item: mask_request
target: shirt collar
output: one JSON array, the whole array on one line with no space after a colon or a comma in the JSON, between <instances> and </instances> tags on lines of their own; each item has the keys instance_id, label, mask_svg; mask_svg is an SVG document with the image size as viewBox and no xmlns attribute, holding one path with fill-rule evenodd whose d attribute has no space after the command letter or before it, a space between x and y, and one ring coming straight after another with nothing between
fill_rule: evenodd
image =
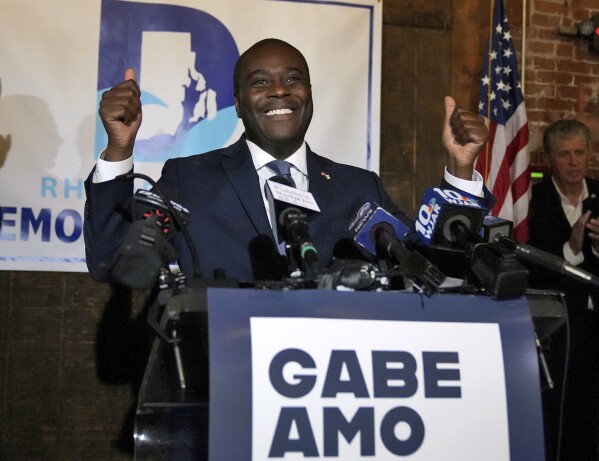
<instances>
[{"instance_id":1,"label":"shirt collar","mask_svg":"<svg viewBox=\"0 0 599 461\"><path fill-rule=\"evenodd\" d=\"M272 160L276 160L273 156L262 149L256 144L246 138L246 142L250 151L251 156L256 170L259 170ZM306 176L308 176L307 171L307 158L306 160L307 149L305 141L304 141L298 150L285 160L291 163L299 171Z\"/></svg>"},{"instance_id":2,"label":"shirt collar","mask_svg":"<svg viewBox=\"0 0 599 461\"><path fill-rule=\"evenodd\" d=\"M568 199L561 191L552 175L551 179L556 190L561 200L562 205L570 206L574 206ZM582 183L582 187L579 198L578 204L581 205L583 200L589 197L588 189L586 184L586 180L583 179Z\"/></svg>"}]
</instances>

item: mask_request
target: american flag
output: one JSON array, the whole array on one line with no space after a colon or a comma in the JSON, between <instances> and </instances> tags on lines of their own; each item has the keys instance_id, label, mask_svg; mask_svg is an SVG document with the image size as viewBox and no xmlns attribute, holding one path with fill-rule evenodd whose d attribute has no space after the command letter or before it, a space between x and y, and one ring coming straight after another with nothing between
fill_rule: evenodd
<instances>
[{"instance_id":1,"label":"american flag","mask_svg":"<svg viewBox=\"0 0 599 461\"><path fill-rule=\"evenodd\" d=\"M480 91L479 113L487 119L489 130L489 141L477 159L476 168L483 176L487 188L491 190L497 201L491 212L495 216L514 222L513 238L521 242L528 241L528 211L531 191L530 176L530 160L528 147L529 133L525 106L518 73L516 57L504 7L503 0L491 0L493 13L489 34L489 41L483 66Z\"/></svg>"}]
</instances>

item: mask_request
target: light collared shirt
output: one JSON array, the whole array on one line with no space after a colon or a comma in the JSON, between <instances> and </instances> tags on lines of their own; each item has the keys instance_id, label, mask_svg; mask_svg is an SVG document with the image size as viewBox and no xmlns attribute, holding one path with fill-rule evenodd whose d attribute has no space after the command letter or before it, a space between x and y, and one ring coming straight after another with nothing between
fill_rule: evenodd
<instances>
[{"instance_id":1,"label":"light collared shirt","mask_svg":"<svg viewBox=\"0 0 599 461\"><path fill-rule=\"evenodd\" d=\"M572 228L583 213L582 208L582 203L589 195L586 183L583 179L583 182L581 192L576 206L572 204L564 194L560 190L552 176L552 179L553 184L560 198L561 206L568 221ZM584 260L584 255L582 251L576 254L574 253L567 240L563 245L563 254L566 261L573 265L580 265Z\"/></svg>"},{"instance_id":2,"label":"light collared shirt","mask_svg":"<svg viewBox=\"0 0 599 461\"><path fill-rule=\"evenodd\" d=\"M573 227L576 222L583 214L582 203L589 195L585 179L583 182L581 192L578 200L578 204L575 207L560 190L552 176L551 178L554 186L557 191L560 198L562 208L571 227ZM568 241L566 241L563 246L564 259L569 263L573 265L581 265L584 261L584 255L582 250L576 254L572 250ZM589 295L587 308L594 311L594 305L591 297ZM595 256L599 256L593 246L592 248L592 252Z\"/></svg>"},{"instance_id":3,"label":"light collared shirt","mask_svg":"<svg viewBox=\"0 0 599 461\"><path fill-rule=\"evenodd\" d=\"M272 170L266 165L270 162L277 159L252 142L246 140L252 159L255 168L258 174L260 183L260 187L264 204L269 220L271 219L270 215L268 201L265 192L265 187L266 181L278 174ZM285 160L291 164L290 171L292 177L298 190L308 191L309 185L307 169L306 143L304 141L299 149Z\"/></svg>"},{"instance_id":4,"label":"light collared shirt","mask_svg":"<svg viewBox=\"0 0 599 461\"><path fill-rule=\"evenodd\" d=\"M264 187L267 180L276 174L265 165L276 158L266 152L254 143L246 139L254 166L258 174L265 208L268 216L269 212L268 202L264 192ZM112 162L103 160L103 152L99 158L92 179L94 183L109 181L132 170L133 166L133 156L121 161ZM290 171L298 189L308 192L309 186L309 181L307 167L307 146L304 141L298 150L285 160L292 164ZM464 180L451 175L445 167L444 174L444 179L454 187L475 196L483 197L483 178L477 171L473 172L472 181Z\"/></svg>"}]
</instances>

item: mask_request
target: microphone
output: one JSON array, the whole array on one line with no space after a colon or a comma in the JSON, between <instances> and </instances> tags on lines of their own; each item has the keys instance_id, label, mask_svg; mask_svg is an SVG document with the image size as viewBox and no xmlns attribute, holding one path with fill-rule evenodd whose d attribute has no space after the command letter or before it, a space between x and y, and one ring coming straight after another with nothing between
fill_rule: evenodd
<instances>
[{"instance_id":1,"label":"microphone","mask_svg":"<svg viewBox=\"0 0 599 461\"><path fill-rule=\"evenodd\" d=\"M373 228L376 224L383 222L389 223L393 228L393 232L402 240L410 230L409 226L405 224L374 202L366 202L357 212L355 216L348 225L348 230L353 240L358 246L362 247L370 253L376 255L375 241L372 234Z\"/></svg>"},{"instance_id":2,"label":"microphone","mask_svg":"<svg viewBox=\"0 0 599 461\"><path fill-rule=\"evenodd\" d=\"M463 244L458 239L465 237L457 232L460 227L469 229L468 239L471 235L476 235L487 212L486 208L482 205L479 198L450 189L428 188L425 192L415 225L416 231L420 238L426 246L433 246L437 248L454 250L463 248ZM455 225L459 221L463 226ZM478 243L474 240L473 244Z\"/></svg>"},{"instance_id":3,"label":"microphone","mask_svg":"<svg viewBox=\"0 0 599 461\"><path fill-rule=\"evenodd\" d=\"M410 228L374 202L366 202L358 211L356 216L349 223L348 230L352 237L354 242L376 256L383 256L398 264L405 273L406 277L418 288L428 296L438 291L439 287L446 277L436 266L419 253L409 250L400 239L398 235L402 238L409 232Z\"/></svg>"},{"instance_id":4,"label":"microphone","mask_svg":"<svg viewBox=\"0 0 599 461\"><path fill-rule=\"evenodd\" d=\"M176 229L181 232L188 247L194 267L194 278L202 278L197 250L187 228L185 218L178 212L179 208L187 212L187 219L189 218L189 214L188 210L175 203L174 201L168 199L167 195L157 183L149 176L139 173L129 173L127 174L118 176L117 178L124 179L130 179L137 178L142 179L151 184L156 191L158 196L162 200L159 202L165 206L169 215L172 219Z\"/></svg>"},{"instance_id":5,"label":"microphone","mask_svg":"<svg viewBox=\"0 0 599 461\"><path fill-rule=\"evenodd\" d=\"M576 266L569 263L564 259L545 251L530 245L518 242L510 238L511 232L513 226L512 222L501 218L488 216L484 219L482 230L483 241L496 242L513 252L518 259L543 267L597 288L599 287L599 278L596 276Z\"/></svg>"},{"instance_id":6,"label":"microphone","mask_svg":"<svg viewBox=\"0 0 599 461\"><path fill-rule=\"evenodd\" d=\"M174 232L175 225L168 207L163 199L157 194L147 190L139 189L134 193L133 219L146 219L154 215L158 217L161 223L161 226L166 237L171 237ZM189 223L190 214L189 210L170 199L170 204L178 214L181 220L181 225L185 226Z\"/></svg>"},{"instance_id":7,"label":"microphone","mask_svg":"<svg viewBox=\"0 0 599 461\"><path fill-rule=\"evenodd\" d=\"M175 260L178 256L173 246L166 240L160 219L156 214L146 219L134 221L129 228L124 240L116 254L110 271L113 278L123 285L131 288L140 289L150 288L160 273L161 269L166 266L169 260Z\"/></svg>"},{"instance_id":8,"label":"microphone","mask_svg":"<svg viewBox=\"0 0 599 461\"><path fill-rule=\"evenodd\" d=\"M511 237L512 233L513 226L513 222L502 218L490 215L484 216L482 227L479 234L484 242L490 242L494 241L496 236L501 235Z\"/></svg>"},{"instance_id":9,"label":"microphone","mask_svg":"<svg viewBox=\"0 0 599 461\"><path fill-rule=\"evenodd\" d=\"M476 285L482 288L494 299L502 299L517 298L523 295L528 287L528 272L519 262L513 252L496 243L489 243L481 236L511 226L511 222L498 218L489 220L485 219L478 235L460 219L448 220L450 234L461 247L469 259L469 267L466 278L470 279L472 275Z\"/></svg>"},{"instance_id":10,"label":"microphone","mask_svg":"<svg viewBox=\"0 0 599 461\"><path fill-rule=\"evenodd\" d=\"M371 290L377 287L379 272L373 263L357 259L339 259L335 258L322 272L319 276L318 285L318 289L336 289L343 287L355 290Z\"/></svg>"},{"instance_id":11,"label":"microphone","mask_svg":"<svg viewBox=\"0 0 599 461\"><path fill-rule=\"evenodd\" d=\"M269 205L269 211L274 234L278 243L285 241L286 253L288 257L292 276L297 276L296 271L301 270L307 278L312 279L317 276L319 269L318 253L310 234L308 222L308 212L321 212L313 196L310 192L300 190L294 187L289 180L280 176L276 176L266 181L266 193Z\"/></svg>"},{"instance_id":12,"label":"microphone","mask_svg":"<svg viewBox=\"0 0 599 461\"><path fill-rule=\"evenodd\" d=\"M498 235L495 240L509 249L514 252L517 258L548 269L558 273L572 278L578 281L589 285L595 288L599 288L599 278L596 276L569 263L564 259L530 245L517 242L503 235Z\"/></svg>"},{"instance_id":13,"label":"microphone","mask_svg":"<svg viewBox=\"0 0 599 461\"><path fill-rule=\"evenodd\" d=\"M149 288L155 281L162 268L166 266L169 260L178 259L178 254L165 237L171 237L174 229L181 231L188 245L194 265L194 277L201 277L197 252L186 226L191 213L185 208L173 201L168 199L163 191L150 176L137 173L128 173L117 178L128 180L136 178L144 179L152 185L157 193L139 190L134 194L133 215L135 220L130 226L123 242L117 252L110 270L111 274L119 283L132 288Z\"/></svg>"}]
</instances>

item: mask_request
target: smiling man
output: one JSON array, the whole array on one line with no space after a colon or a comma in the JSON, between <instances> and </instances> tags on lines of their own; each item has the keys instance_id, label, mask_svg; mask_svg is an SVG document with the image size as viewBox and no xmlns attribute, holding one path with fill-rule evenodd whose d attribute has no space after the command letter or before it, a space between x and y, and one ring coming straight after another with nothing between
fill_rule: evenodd
<instances>
[{"instance_id":1,"label":"smiling man","mask_svg":"<svg viewBox=\"0 0 599 461\"><path fill-rule=\"evenodd\" d=\"M296 50L289 46L281 46L279 42L272 40L270 45L260 42L240 56L234 71L234 84L235 106L238 117L242 119L245 129L246 139L258 146L277 159L285 160L303 146L305 134L312 118L313 108L309 70L304 57ZM273 53L273 46L279 51Z\"/></svg>"},{"instance_id":2,"label":"smiling man","mask_svg":"<svg viewBox=\"0 0 599 461\"><path fill-rule=\"evenodd\" d=\"M309 229L321 263L326 266L335 255L343 257L339 243L347 239L346 224L365 202L375 202L409 224L409 220L392 201L375 173L335 162L313 152L304 139L312 117L313 107L309 69L304 56L292 45L277 39L265 39L255 44L240 56L234 71L234 97L237 114L243 121L245 132L237 142L225 148L194 156L169 160L165 163L159 183L172 199L189 209L191 216L188 226L189 233L197 248L202 276L209 279L216 269L224 269L228 277L244 281L259 280L277 280L287 275L287 263L279 253L267 211L268 206L263 187L268 179L279 174L271 162L285 159L292 180L298 189L311 192L321 211L309 220ZM108 136L108 145L86 183L85 241L88 268L93 278L100 281L110 281L113 260L130 224L124 212L132 196L132 181L116 179L118 175L129 172L133 167L133 145L142 120L140 93L133 70L126 70L125 81L103 94L99 112ZM473 164L488 135L484 122L478 115L457 107L453 99L445 98L446 115L442 138L447 158L445 185L482 197L482 180L473 172ZM179 264L186 275L193 276L192 257L181 236L175 236L174 245L179 251Z\"/></svg>"}]
</instances>

